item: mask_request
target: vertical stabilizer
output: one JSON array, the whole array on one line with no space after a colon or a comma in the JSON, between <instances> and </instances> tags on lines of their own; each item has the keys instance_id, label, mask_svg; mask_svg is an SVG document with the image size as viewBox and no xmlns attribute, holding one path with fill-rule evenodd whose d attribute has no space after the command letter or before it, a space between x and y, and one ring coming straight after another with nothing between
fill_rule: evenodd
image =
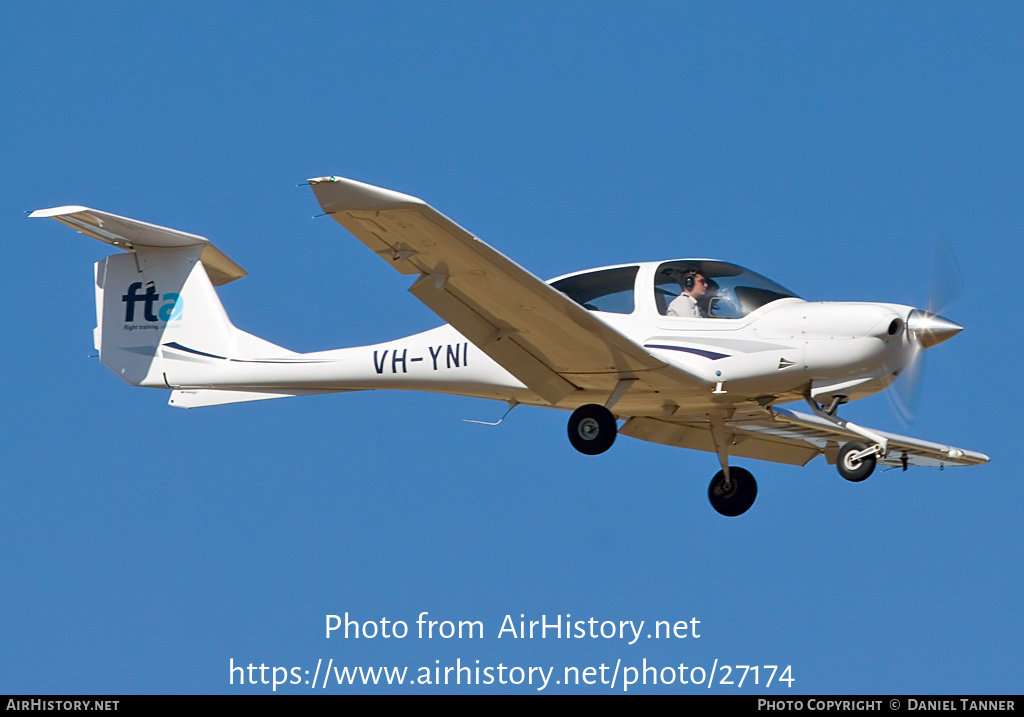
<instances>
[{"instance_id":1,"label":"vertical stabilizer","mask_svg":"<svg viewBox=\"0 0 1024 717\"><path fill-rule=\"evenodd\" d=\"M128 252L113 255L95 265L97 320L94 341L102 362L130 385L169 387L163 353L167 346L178 353L178 362L240 355L238 348L285 351L236 329L229 320L214 288L244 276L246 272L204 237L80 206L66 206L35 211L30 216L52 218L80 232Z\"/></svg>"},{"instance_id":2,"label":"vertical stabilizer","mask_svg":"<svg viewBox=\"0 0 1024 717\"><path fill-rule=\"evenodd\" d=\"M134 253L113 255L96 264L97 320L98 347L102 363L131 385L168 387L162 355L162 346L182 347L198 356L211 355L223 357L237 355L236 329L231 324L200 260L201 247L137 247Z\"/></svg>"}]
</instances>

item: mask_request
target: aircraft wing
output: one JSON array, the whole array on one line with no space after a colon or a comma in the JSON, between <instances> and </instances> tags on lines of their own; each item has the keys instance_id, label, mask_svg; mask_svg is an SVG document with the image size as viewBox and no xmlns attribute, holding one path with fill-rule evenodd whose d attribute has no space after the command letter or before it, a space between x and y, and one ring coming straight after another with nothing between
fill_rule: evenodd
<instances>
[{"instance_id":1,"label":"aircraft wing","mask_svg":"<svg viewBox=\"0 0 1024 717\"><path fill-rule=\"evenodd\" d=\"M419 199L392 191L335 176L308 180L324 212L328 214L402 274L419 275L410 292L543 399L554 405L580 388L612 392L621 378L640 379L631 391L692 386L695 391L706 386L706 381L666 364L565 296Z\"/></svg>"},{"instance_id":2,"label":"aircraft wing","mask_svg":"<svg viewBox=\"0 0 1024 717\"><path fill-rule=\"evenodd\" d=\"M730 455L798 465L804 465L818 455L825 455L829 464L834 464L840 447L850 440L864 440L860 436L818 417L778 408L758 408L737 412L725 422L730 444L728 451ZM619 433L654 442L694 449L715 452L707 416L695 415L660 419L641 417L631 418L619 429ZM888 440L889 456L878 460L878 464L895 466L912 465L941 467L957 465L977 465L987 463L990 459L984 454L880 431L875 431Z\"/></svg>"}]
</instances>

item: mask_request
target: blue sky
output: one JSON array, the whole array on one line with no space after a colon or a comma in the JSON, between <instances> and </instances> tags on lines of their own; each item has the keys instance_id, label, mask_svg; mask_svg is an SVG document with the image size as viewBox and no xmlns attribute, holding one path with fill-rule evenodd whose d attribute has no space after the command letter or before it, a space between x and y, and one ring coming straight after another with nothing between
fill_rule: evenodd
<instances>
[{"instance_id":1,"label":"blue sky","mask_svg":"<svg viewBox=\"0 0 1024 717\"><path fill-rule=\"evenodd\" d=\"M1020 693L1022 488L1016 458L1015 410L1024 398L1018 373L1024 104L1024 11L1016 4L630 3L321 3L297 10L275 3L181 3L165 8L54 3L6 7L2 129L9 321L4 352L6 468L0 487L0 693L265 693L271 686L230 684L229 664L310 669L323 665L425 667L464 665L555 668L613 665L790 665L793 685L713 685L722 693ZM878 472L863 484L848 484L820 458L803 468L744 461L760 483L758 501L746 516L726 520L712 511L705 495L716 457L624 439L599 458L578 455L565 440L565 412L520 408L494 429L461 421L498 419L504 405L435 395L378 392L302 398L184 411L166 407L167 392L129 388L92 358L92 263L109 254L105 246L24 211L77 203L206 236L251 273L220 292L235 325L295 351L317 350L389 340L440 324L405 288L409 284L320 211L304 179L328 174L346 176L419 196L542 278L627 261L711 255L750 267L812 300L873 300L925 305L934 239L944 237L958 255L968 288L945 314L967 329L930 353L916 422L903 428L882 396L844 407L851 421L988 453L990 465L967 469ZM503 618L567 615L584 620L700 620L700 638L657 640L497 638ZM425 610L433 620L480 620L484 639L325 639L326 614L414 623ZM533 693L536 685L391 687L396 691ZM551 685L544 692L611 693L609 686ZM709 691L676 683L632 691Z\"/></svg>"}]
</instances>

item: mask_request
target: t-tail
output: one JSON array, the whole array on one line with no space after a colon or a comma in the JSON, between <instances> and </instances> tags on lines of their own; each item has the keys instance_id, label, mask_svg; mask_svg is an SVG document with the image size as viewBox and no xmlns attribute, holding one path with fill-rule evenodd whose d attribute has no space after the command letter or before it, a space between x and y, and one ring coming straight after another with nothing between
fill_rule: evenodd
<instances>
[{"instance_id":1,"label":"t-tail","mask_svg":"<svg viewBox=\"0 0 1024 717\"><path fill-rule=\"evenodd\" d=\"M284 358L296 354L233 327L214 288L247 275L243 269L203 237L83 207L67 206L32 212L31 217L51 217L87 235L126 251L95 263L95 287L97 322L93 340L102 363L130 385L162 388L215 383L216 364L227 357L254 356ZM209 393L194 406L295 394L216 391L221 401ZM178 405L188 405L188 394L195 391L171 399ZM204 367L209 367L209 376L204 378Z\"/></svg>"}]
</instances>

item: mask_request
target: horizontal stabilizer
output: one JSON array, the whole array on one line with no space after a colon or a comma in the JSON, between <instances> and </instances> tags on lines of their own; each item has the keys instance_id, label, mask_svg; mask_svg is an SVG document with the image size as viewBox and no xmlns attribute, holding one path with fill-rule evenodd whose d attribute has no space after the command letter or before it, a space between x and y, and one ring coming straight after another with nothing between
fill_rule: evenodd
<instances>
[{"instance_id":1,"label":"horizontal stabilizer","mask_svg":"<svg viewBox=\"0 0 1024 717\"><path fill-rule=\"evenodd\" d=\"M36 210L29 215L34 218L52 218L86 235L127 251L133 251L136 246L160 248L202 246L201 260L213 285L220 286L245 276L247 272L217 248L207 238L81 206L64 206L55 208Z\"/></svg>"}]
</instances>

